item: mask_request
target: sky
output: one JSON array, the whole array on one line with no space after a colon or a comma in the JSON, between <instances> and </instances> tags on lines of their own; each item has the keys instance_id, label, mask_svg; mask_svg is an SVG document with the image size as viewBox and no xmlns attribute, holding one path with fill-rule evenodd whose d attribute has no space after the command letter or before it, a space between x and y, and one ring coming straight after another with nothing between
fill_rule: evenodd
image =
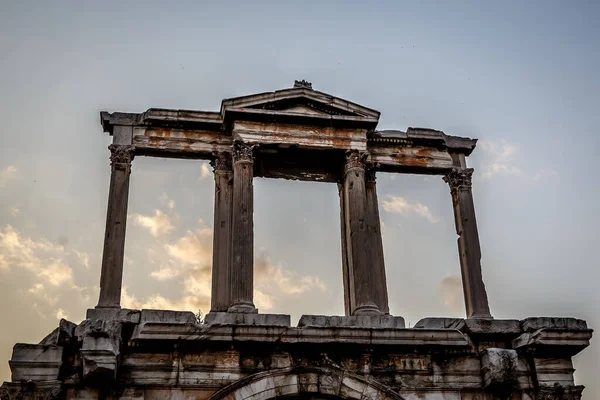
<instances>
[{"instance_id":1,"label":"sky","mask_svg":"<svg viewBox=\"0 0 600 400\"><path fill-rule=\"evenodd\" d=\"M467 162L474 168L473 189L482 250L482 266L492 314L497 318L521 319L530 316L571 316L585 319L592 328L600 327L600 264L595 251L600 234L600 134L600 24L600 2L519 1L487 2L459 0L455 1L159 2L0 1L0 358L0 381L9 379L8 361L14 342L37 343L64 318L79 323L97 302L110 169L108 145L111 141L99 124L99 111L141 112L151 107L218 111L221 99L292 87L295 79L311 80L315 89L381 111L379 129L434 128L453 135L479 138L478 146ZM123 306L209 312L214 182L210 168L205 162L137 157L132 168L122 301ZM338 193L334 184L255 179L255 303L262 312L291 314L294 323L303 314L343 315ZM465 317L450 192L440 176L379 174L378 190L391 314L403 316L410 327L426 316ZM594 338L590 347L575 357L576 383L587 385L584 398L600 398L600 383L595 378L600 359L600 344Z\"/></svg>"}]
</instances>

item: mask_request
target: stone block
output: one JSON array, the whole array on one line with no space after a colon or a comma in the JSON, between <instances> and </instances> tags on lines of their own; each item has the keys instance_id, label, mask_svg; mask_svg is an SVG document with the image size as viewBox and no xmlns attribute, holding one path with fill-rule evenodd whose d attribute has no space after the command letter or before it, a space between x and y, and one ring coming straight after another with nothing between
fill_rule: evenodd
<instances>
[{"instance_id":1,"label":"stone block","mask_svg":"<svg viewBox=\"0 0 600 400\"><path fill-rule=\"evenodd\" d=\"M516 320L484 319L471 318L467 319L449 318L442 318L428 317L417 322L414 328L437 329L456 329L469 334L480 335L517 335L521 333L521 326L520 321Z\"/></svg>"},{"instance_id":2,"label":"stone block","mask_svg":"<svg viewBox=\"0 0 600 400\"><path fill-rule=\"evenodd\" d=\"M486 335L517 335L521 333L521 328L520 321L516 320L486 319L466 319L465 324L464 331L469 334Z\"/></svg>"},{"instance_id":3,"label":"stone block","mask_svg":"<svg viewBox=\"0 0 600 400\"><path fill-rule=\"evenodd\" d=\"M15 382L22 380L41 381L49 381L58 379L60 367L62 363L63 347L54 345L28 344L19 343L14 346L12 356L9 362L12 374L12 381Z\"/></svg>"},{"instance_id":4,"label":"stone block","mask_svg":"<svg viewBox=\"0 0 600 400\"><path fill-rule=\"evenodd\" d=\"M71 322L64 319L60 319L59 326L44 338L40 342L39 344L44 345L55 345L60 346L68 344L71 340L74 334L74 331L77 325Z\"/></svg>"},{"instance_id":5,"label":"stone block","mask_svg":"<svg viewBox=\"0 0 600 400\"><path fill-rule=\"evenodd\" d=\"M516 350L495 348L488 348L481 353L481 369L485 388L496 388L501 387L506 388L511 387L516 385L518 376L518 355Z\"/></svg>"},{"instance_id":6,"label":"stone block","mask_svg":"<svg viewBox=\"0 0 600 400\"><path fill-rule=\"evenodd\" d=\"M95 308L93 309L88 309L86 315L86 319L108 320L112 320L136 324L140 322L140 311L136 310L117 308Z\"/></svg>"},{"instance_id":7,"label":"stone block","mask_svg":"<svg viewBox=\"0 0 600 400\"><path fill-rule=\"evenodd\" d=\"M116 376L119 356L122 343L122 338L121 334L123 322L116 320L94 320L88 319L75 329L76 335L82 342L80 353L82 362L84 380L92 384L108 384L114 382Z\"/></svg>"},{"instance_id":8,"label":"stone block","mask_svg":"<svg viewBox=\"0 0 600 400\"><path fill-rule=\"evenodd\" d=\"M383 329L405 329L405 322L403 317L386 315L374 316L369 315L357 316L334 316L312 315L303 315L298 322L298 328L307 327L348 328L364 328L368 329L372 328Z\"/></svg>"},{"instance_id":9,"label":"stone block","mask_svg":"<svg viewBox=\"0 0 600 400\"><path fill-rule=\"evenodd\" d=\"M535 354L539 356L549 356L558 357L573 356L588 346L592 335L592 330L566 330L544 329L539 329L533 332L526 332L512 340L512 347L520 350L529 347L535 350Z\"/></svg>"},{"instance_id":10,"label":"stone block","mask_svg":"<svg viewBox=\"0 0 600 400\"><path fill-rule=\"evenodd\" d=\"M541 329L564 330L570 330L574 331L579 330L588 330L587 323L583 320L574 318L554 317L530 317L521 321L522 330L525 332L532 332Z\"/></svg>"},{"instance_id":11,"label":"stone block","mask_svg":"<svg viewBox=\"0 0 600 400\"><path fill-rule=\"evenodd\" d=\"M196 316L192 312L186 311L157 310L152 309L142 309L141 312L139 321L140 323L151 322L156 322L176 324L197 324Z\"/></svg>"},{"instance_id":12,"label":"stone block","mask_svg":"<svg viewBox=\"0 0 600 400\"><path fill-rule=\"evenodd\" d=\"M260 314L242 313L220 312L211 312L206 315L205 320L205 324L210 325L245 325L266 326L291 327L291 320L290 315L280 314Z\"/></svg>"},{"instance_id":13,"label":"stone block","mask_svg":"<svg viewBox=\"0 0 600 400\"><path fill-rule=\"evenodd\" d=\"M455 318L426 317L420 320L414 325L414 328L433 329L451 329L460 330L464 329L465 323L465 319Z\"/></svg>"}]
</instances>

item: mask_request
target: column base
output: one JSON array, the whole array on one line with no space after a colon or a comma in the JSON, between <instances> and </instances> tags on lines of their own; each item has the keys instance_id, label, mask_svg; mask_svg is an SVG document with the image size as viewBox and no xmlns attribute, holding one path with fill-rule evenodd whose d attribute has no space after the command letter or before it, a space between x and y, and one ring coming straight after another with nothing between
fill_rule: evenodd
<instances>
[{"instance_id":1,"label":"column base","mask_svg":"<svg viewBox=\"0 0 600 400\"><path fill-rule=\"evenodd\" d=\"M355 316L378 316L383 315L383 314L375 304L371 303L367 304L365 304L357 307L353 312L352 315Z\"/></svg>"},{"instance_id":2,"label":"column base","mask_svg":"<svg viewBox=\"0 0 600 400\"><path fill-rule=\"evenodd\" d=\"M490 320L494 319L492 315L488 314L475 314L466 318L468 319L485 319Z\"/></svg>"},{"instance_id":3,"label":"column base","mask_svg":"<svg viewBox=\"0 0 600 400\"><path fill-rule=\"evenodd\" d=\"M221 312L210 312L205 317L204 322L208 325L241 325L266 326L291 327L291 320L290 315L280 314L267 314L245 313Z\"/></svg>"},{"instance_id":4,"label":"column base","mask_svg":"<svg viewBox=\"0 0 600 400\"><path fill-rule=\"evenodd\" d=\"M375 316L334 316L312 315L302 315L298 323L298 327L316 327L339 328L360 328L395 329L405 329L405 322L403 317L379 314Z\"/></svg>"},{"instance_id":5,"label":"column base","mask_svg":"<svg viewBox=\"0 0 600 400\"><path fill-rule=\"evenodd\" d=\"M258 311L252 302L236 302L230 306L227 311L227 312L232 313L243 313L254 314L258 313Z\"/></svg>"},{"instance_id":6,"label":"column base","mask_svg":"<svg viewBox=\"0 0 600 400\"><path fill-rule=\"evenodd\" d=\"M95 309L121 309L121 306L119 305L101 305L99 304L95 306Z\"/></svg>"}]
</instances>

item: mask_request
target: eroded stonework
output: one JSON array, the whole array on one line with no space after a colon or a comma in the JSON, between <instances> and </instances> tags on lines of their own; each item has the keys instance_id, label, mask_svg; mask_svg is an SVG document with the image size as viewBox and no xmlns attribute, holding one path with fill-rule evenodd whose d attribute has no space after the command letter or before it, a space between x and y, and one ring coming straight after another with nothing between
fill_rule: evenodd
<instances>
[{"instance_id":1,"label":"eroded stonework","mask_svg":"<svg viewBox=\"0 0 600 400\"><path fill-rule=\"evenodd\" d=\"M410 329L405 328L402 318L389 316L339 317L303 316L298 327L289 327L289 315L247 314L220 313L206 316L209 323L199 323L192 313L155 310L107 310L88 309L88 318L78 325L62 320L60 328L38 345L16 344L10 363L14 382L4 384L0 392L2 400L30 399L132 399L239 399L268 400L284 396L330 397L359 400L412 399L491 400L495 399L550 400L580 399L583 387L574 384L571 357L588 345L592 332L583 321L567 318L540 318L521 320L470 320L439 318L426 318Z\"/></svg>"},{"instance_id":2,"label":"eroded stonework","mask_svg":"<svg viewBox=\"0 0 600 400\"><path fill-rule=\"evenodd\" d=\"M480 245L472 191L473 169L467 167L466 158L475 149L476 139L448 135L434 129L410 128L404 131L376 131L380 112L312 89L312 83L296 80L294 88L222 100L220 112L158 109L150 109L142 113L101 113L102 128L113 137L109 194L98 304L79 325L62 319L58 327L37 344L15 344L10 362L12 380L0 386L0 400L108 399L241 400L273 400L277 398L375 400L580 400L583 386L574 385L572 357L589 345L592 332L584 321L572 318L530 318L523 320L497 320L492 317L483 280ZM211 309L202 323L190 312L120 309L130 174L133 158L138 155L209 160L215 177ZM340 198L340 230L345 316L305 315L292 327L289 315L262 314L254 305L254 221L254 177L279 178L337 184ZM412 328L406 328L403 317L390 315L377 192L376 175L381 172L440 175L450 186L467 319L425 317Z\"/></svg>"}]
</instances>

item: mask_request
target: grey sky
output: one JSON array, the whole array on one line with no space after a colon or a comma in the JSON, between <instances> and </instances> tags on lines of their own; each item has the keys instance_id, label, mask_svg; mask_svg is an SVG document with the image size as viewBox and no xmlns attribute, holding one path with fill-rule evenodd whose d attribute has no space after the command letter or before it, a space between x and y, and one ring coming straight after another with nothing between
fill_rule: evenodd
<instances>
[{"instance_id":1,"label":"grey sky","mask_svg":"<svg viewBox=\"0 0 600 400\"><path fill-rule=\"evenodd\" d=\"M493 314L499 318L564 315L585 318L592 327L600 327L599 263L594 250L600 234L599 180L600 71L600 2L582 1L573 2L543 1L368 2L60 2L0 2L0 206L0 346L0 380L7 379L11 346L17 341L36 342L56 326L59 313L78 323L96 302L109 176L108 137L100 131L99 110L139 112L151 107L217 110L223 98L290 87L295 79L312 80L314 88L381 111L380 129L404 129L410 126L432 127L452 134L482 139L469 164L476 168L474 192L482 246L484 275ZM124 283L130 304L193 307L205 301L210 264L185 261L189 255L206 261L212 217L213 182L199 162L136 158L133 168ZM337 190L334 185L256 179L255 183L257 280L263 311L291 313L296 320L301 313L343 313ZM413 324L426 315L464 315L460 289L456 284L459 268L449 190L439 177L381 175L378 181L391 311ZM600 357L597 340L576 359L577 381L587 386L585 398L600 398L600 385L594 380Z\"/></svg>"}]
</instances>

